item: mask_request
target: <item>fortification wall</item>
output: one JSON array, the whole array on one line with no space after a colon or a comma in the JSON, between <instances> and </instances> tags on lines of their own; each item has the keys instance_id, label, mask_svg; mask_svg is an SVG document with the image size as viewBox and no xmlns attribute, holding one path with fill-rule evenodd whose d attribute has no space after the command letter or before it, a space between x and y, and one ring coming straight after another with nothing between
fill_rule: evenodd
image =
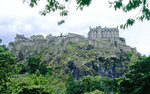
<instances>
[{"instance_id":1,"label":"fortification wall","mask_svg":"<svg viewBox=\"0 0 150 94\"><path fill-rule=\"evenodd\" d=\"M94 40L90 39L88 41L90 45L92 45L97 48L100 49L105 49L103 48L108 49L109 49L111 44L108 42L98 40Z\"/></svg>"},{"instance_id":2,"label":"fortification wall","mask_svg":"<svg viewBox=\"0 0 150 94\"><path fill-rule=\"evenodd\" d=\"M31 40L40 39L44 39L43 35L34 35L30 37Z\"/></svg>"},{"instance_id":3,"label":"fortification wall","mask_svg":"<svg viewBox=\"0 0 150 94\"><path fill-rule=\"evenodd\" d=\"M89 39L88 40L89 44L94 46L95 47L99 49L103 49L108 50L108 51L112 49L116 49L116 52L118 50L122 50L126 52L132 52L137 53L137 52L136 48L132 48L129 46L123 44L125 43L121 44L113 44L109 42L101 40Z\"/></svg>"},{"instance_id":4,"label":"fortification wall","mask_svg":"<svg viewBox=\"0 0 150 94\"><path fill-rule=\"evenodd\" d=\"M35 53L41 53L37 51L39 51L42 49L47 48L53 47L54 48L58 46L63 45L60 47L65 47L66 44L70 42L89 42L89 44L94 46L94 47L99 49L102 50L107 51L109 54L109 52L118 51L121 49L125 51L126 52L136 52L136 48L132 48L128 46L124 45L123 41L119 41L121 42L118 44L114 44L114 40L115 41L118 39L113 39L109 42L108 38L106 38L105 42L104 40L94 39L84 38L83 36L75 34L70 34L68 38L67 34L66 36L61 36L55 37L57 36L51 36L51 35L48 37L44 38L41 36L35 36L31 38L30 36L30 38L26 38L23 36L21 36L17 35L16 38L15 42L8 46L8 47L11 51L13 50L16 55L18 54L20 50L26 54L26 55L31 54L33 54L28 52L36 51ZM33 50L31 51L27 51L25 50L26 48L30 50Z\"/></svg>"}]
</instances>

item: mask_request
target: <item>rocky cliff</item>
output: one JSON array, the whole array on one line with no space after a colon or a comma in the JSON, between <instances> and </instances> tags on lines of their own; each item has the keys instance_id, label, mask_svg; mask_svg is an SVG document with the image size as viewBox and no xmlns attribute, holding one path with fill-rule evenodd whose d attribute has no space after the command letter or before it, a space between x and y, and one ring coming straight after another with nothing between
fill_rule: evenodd
<instances>
[{"instance_id":1,"label":"rocky cliff","mask_svg":"<svg viewBox=\"0 0 150 94\"><path fill-rule=\"evenodd\" d=\"M27 38L22 35L16 35L15 42L11 42L8 47L15 55L15 56L19 58L19 61L26 65L26 61L28 57L32 56L36 56L39 55L42 50L45 49L45 51L42 58L42 63L48 64L46 65L49 66L59 66L60 70L58 72L61 74L66 74L71 71L76 79L80 79L84 76L88 75L97 76L95 75L100 75L104 77L114 78L115 77L119 77L123 75L124 73L128 72L129 68L128 66L130 63L128 52L132 52L136 53L136 49L126 45L117 44L113 44L105 41L97 40L92 40L84 37L80 35L69 33L68 35L62 36L64 35L58 36L47 35L45 39L42 35L31 36L30 38Z\"/></svg>"}]
</instances>

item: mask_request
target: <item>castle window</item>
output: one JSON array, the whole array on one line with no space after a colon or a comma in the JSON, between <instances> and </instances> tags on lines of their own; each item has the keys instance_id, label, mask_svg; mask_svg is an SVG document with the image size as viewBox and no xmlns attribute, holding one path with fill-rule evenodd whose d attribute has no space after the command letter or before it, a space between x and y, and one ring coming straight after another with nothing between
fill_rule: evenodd
<instances>
[{"instance_id":1,"label":"castle window","mask_svg":"<svg viewBox=\"0 0 150 94\"><path fill-rule=\"evenodd\" d=\"M117 46L117 41L115 41L115 46Z\"/></svg>"}]
</instances>

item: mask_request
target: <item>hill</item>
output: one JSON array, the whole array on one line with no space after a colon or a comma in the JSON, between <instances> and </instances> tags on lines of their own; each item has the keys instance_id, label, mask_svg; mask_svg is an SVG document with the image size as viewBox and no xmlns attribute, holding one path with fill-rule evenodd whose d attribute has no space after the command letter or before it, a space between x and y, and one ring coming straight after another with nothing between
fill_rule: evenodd
<instances>
[{"instance_id":1,"label":"hill","mask_svg":"<svg viewBox=\"0 0 150 94\"><path fill-rule=\"evenodd\" d=\"M72 73L75 79L80 79L84 76L90 75L93 76L101 75L103 77L113 78L120 77L127 72L128 72L129 68L130 60L128 54L129 52L133 53L137 53L136 49L126 45L118 44L114 44L106 41L100 40L96 40L85 38L83 36L76 34L68 33L70 34L62 36L64 35L57 36L47 35L45 38L41 35L34 35L29 38L27 38L22 35L16 35L15 42L11 42L8 47L15 55L15 56L19 58L19 61L23 63L25 67L27 64L27 59L32 56L37 56L41 53L40 52L44 50L44 54L42 56L42 62L40 63L46 64L48 68L49 67L56 66L60 68L60 70L56 72L63 75L66 74L72 71Z\"/></svg>"}]
</instances>

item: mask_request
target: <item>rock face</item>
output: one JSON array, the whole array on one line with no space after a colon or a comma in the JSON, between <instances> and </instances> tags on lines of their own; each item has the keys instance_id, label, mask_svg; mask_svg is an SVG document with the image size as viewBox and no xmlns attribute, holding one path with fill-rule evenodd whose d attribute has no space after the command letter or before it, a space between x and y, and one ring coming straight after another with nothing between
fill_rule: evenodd
<instances>
[{"instance_id":1,"label":"rock face","mask_svg":"<svg viewBox=\"0 0 150 94\"><path fill-rule=\"evenodd\" d=\"M89 61L91 62L85 62L87 63L82 66L83 67L78 67L76 63L73 61L69 61L67 64L68 69L69 67L69 71L72 71L75 78L76 79L80 79L84 76L90 75L94 76L101 75L103 77L113 78L120 77L124 74L129 71L129 59L128 54L122 51L121 53L118 53L118 57L111 57L107 58L103 57L96 57L96 59L94 60ZM67 69L66 74L68 71Z\"/></svg>"},{"instance_id":2,"label":"rock face","mask_svg":"<svg viewBox=\"0 0 150 94\"><path fill-rule=\"evenodd\" d=\"M126 45L117 44L113 44L105 41L95 40L89 39L84 37L80 35L69 33L68 35L62 36L64 35L58 36L47 35L45 39L42 35L31 36L30 38L26 38L22 35L17 35L15 39L15 42L9 44L8 48L15 54L15 56L19 58L19 61L26 65L26 61L28 57L32 56L36 56L39 55L42 50L45 49L45 51L42 58L42 63L46 63L48 67L49 66L59 66L60 68L60 73L66 73L66 74L71 71L76 79L80 79L84 76L89 75L95 76L100 75L104 77L114 78L115 77L120 77L129 70L128 65L129 65L129 61L128 52L132 52L136 53L136 49L130 47Z\"/></svg>"}]
</instances>

